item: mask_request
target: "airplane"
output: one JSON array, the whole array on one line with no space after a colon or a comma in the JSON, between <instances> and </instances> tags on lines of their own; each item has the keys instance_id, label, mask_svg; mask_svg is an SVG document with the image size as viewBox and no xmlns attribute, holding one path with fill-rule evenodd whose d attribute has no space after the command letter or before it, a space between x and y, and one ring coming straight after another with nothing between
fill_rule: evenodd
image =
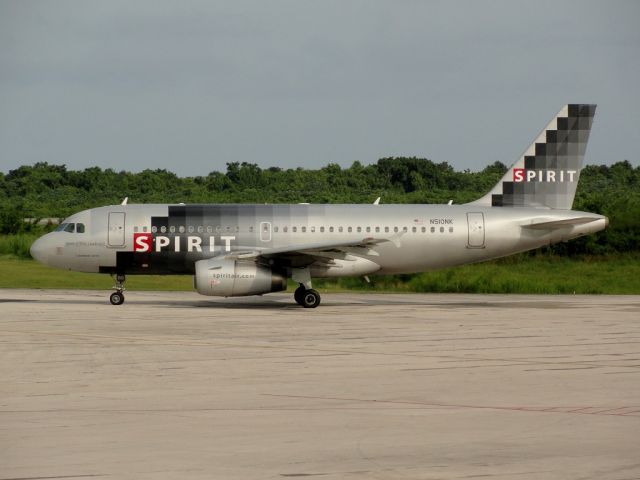
<instances>
[{"instance_id":1,"label":"airplane","mask_svg":"<svg viewBox=\"0 0 640 480\"><path fill-rule=\"evenodd\" d=\"M316 308L322 299L312 287L313 278L380 275L421 272L493 259L565 241L605 229L609 221L603 215L571 210L596 107L590 104L566 104L487 195L467 204L421 205L367 204L126 204L106 206L82 211L67 218L53 231L35 240L30 250L32 257L44 264L73 271L106 273L116 277L110 304L123 305L126 275L193 274L195 290L202 295L223 297L257 295L286 290L289 277L300 286L294 292L294 300L304 308Z\"/></svg>"}]
</instances>

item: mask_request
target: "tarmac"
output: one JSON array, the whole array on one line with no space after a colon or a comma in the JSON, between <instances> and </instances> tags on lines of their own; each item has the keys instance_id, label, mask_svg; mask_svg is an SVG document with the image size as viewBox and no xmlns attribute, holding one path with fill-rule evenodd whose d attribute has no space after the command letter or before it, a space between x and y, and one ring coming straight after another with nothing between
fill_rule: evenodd
<instances>
[{"instance_id":1,"label":"tarmac","mask_svg":"<svg viewBox=\"0 0 640 480\"><path fill-rule=\"evenodd\" d=\"M127 292L125 305L110 306L107 291L0 290L0 480L73 479L285 479L289 478L350 479L640 479L640 296L585 296L324 294L319 309L304 309L293 304L291 293L249 298L217 299L181 292Z\"/></svg>"}]
</instances>

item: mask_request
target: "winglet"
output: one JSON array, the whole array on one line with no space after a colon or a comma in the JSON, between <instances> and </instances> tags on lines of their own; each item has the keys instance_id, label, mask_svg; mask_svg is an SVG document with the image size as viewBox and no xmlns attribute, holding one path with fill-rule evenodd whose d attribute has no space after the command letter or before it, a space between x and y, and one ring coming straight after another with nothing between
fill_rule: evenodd
<instances>
[{"instance_id":1,"label":"winglet","mask_svg":"<svg viewBox=\"0 0 640 480\"><path fill-rule=\"evenodd\" d=\"M121 203L121 205L127 205L128 201L128 197L125 197Z\"/></svg>"},{"instance_id":2,"label":"winglet","mask_svg":"<svg viewBox=\"0 0 640 480\"><path fill-rule=\"evenodd\" d=\"M372 203L375 205L379 205L379 203L381 199L381 197L377 197L377 199Z\"/></svg>"}]
</instances>

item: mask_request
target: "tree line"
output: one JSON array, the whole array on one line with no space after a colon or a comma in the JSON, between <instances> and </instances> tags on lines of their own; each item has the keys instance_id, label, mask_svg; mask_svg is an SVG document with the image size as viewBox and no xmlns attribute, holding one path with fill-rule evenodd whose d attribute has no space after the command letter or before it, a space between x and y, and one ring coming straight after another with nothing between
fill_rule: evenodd
<instances>
[{"instance_id":1,"label":"tree line","mask_svg":"<svg viewBox=\"0 0 640 480\"><path fill-rule=\"evenodd\" d=\"M437 163L427 159L411 157L389 157L367 166L355 161L348 169L332 163L318 170L302 169L261 168L255 164L243 162L227 163L226 172L214 171L205 176L181 177L164 169L144 170L138 173L93 167L82 170L68 170L66 166L43 163L20 167L7 173L0 172L0 233L7 234L33 231L42 228L23 222L25 218L61 218L83 209L120 203L125 196L133 203L372 203L379 195L384 203L446 203L450 200L457 204L471 201L488 192L508 169L502 162L496 162L477 172L457 171L446 162ZM566 254L605 254L640 251L640 167L633 167L627 160L610 165L590 165L583 169L573 209L603 214L610 218L610 226L605 232L553 247L554 252Z\"/></svg>"}]
</instances>

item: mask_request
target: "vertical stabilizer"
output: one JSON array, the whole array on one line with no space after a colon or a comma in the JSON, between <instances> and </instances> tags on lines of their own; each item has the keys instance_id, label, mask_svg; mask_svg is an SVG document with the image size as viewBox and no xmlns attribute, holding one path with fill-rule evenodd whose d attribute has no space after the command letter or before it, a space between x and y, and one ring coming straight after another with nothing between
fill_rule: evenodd
<instances>
[{"instance_id":1,"label":"vertical stabilizer","mask_svg":"<svg viewBox=\"0 0 640 480\"><path fill-rule=\"evenodd\" d=\"M471 204L501 207L544 207L556 209L571 209L573 203L596 106L591 104L570 104L563 107L556 116L529 147L518 161L514 163L494 188L486 195Z\"/></svg>"}]
</instances>

